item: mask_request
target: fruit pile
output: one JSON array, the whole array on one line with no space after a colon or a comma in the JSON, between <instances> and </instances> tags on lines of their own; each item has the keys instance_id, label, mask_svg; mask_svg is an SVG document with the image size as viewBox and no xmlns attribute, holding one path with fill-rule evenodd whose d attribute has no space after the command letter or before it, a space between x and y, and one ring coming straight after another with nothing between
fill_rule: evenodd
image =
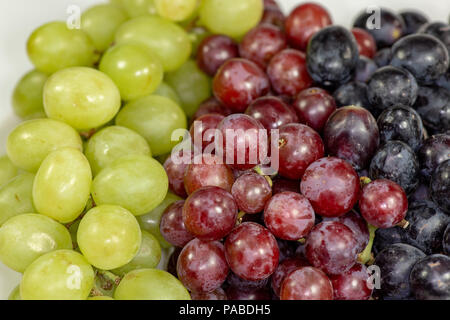
<instances>
[{"instance_id":1,"label":"fruit pile","mask_svg":"<svg viewBox=\"0 0 450 320\"><path fill-rule=\"evenodd\" d=\"M11 293L10 299L106 299L289 300L450 299L450 27L447 23L431 22L418 11L396 13L384 8L378 13L379 28L371 28L372 15L364 13L356 18L352 31L334 24L329 12L318 4L302 3L286 17L274 0L112 0L82 13L80 28L69 28L65 22L51 22L36 29L28 39L27 52L36 69L23 76L13 94L14 112L24 120L7 137L7 154L0 159L0 261L23 275L20 285ZM168 252L167 264L161 258Z\"/></svg>"}]
</instances>

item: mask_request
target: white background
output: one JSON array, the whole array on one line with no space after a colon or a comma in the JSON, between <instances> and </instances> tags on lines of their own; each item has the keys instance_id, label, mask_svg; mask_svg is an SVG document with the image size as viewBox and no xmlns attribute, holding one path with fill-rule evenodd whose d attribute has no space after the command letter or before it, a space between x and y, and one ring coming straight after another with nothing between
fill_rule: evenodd
<instances>
[{"instance_id":1,"label":"white background","mask_svg":"<svg viewBox=\"0 0 450 320\"><path fill-rule=\"evenodd\" d=\"M11 94L16 83L25 72L29 71L32 67L27 58L25 47L27 38L34 29L44 23L56 20L66 20L66 11L69 5L78 5L83 9L95 4L106 1L96 0L0 0L0 109L0 152L5 153L5 144L7 135L18 122L11 109ZM409 9L421 9L430 19L448 22L450 11L450 0L317 0L316 2L324 4L332 14L334 22L349 27L358 13L371 5L385 6L396 10ZM6 299L10 291L20 282L20 275L8 269L0 263L0 299ZM286 12L303 1L298 0L277 0Z\"/></svg>"}]
</instances>

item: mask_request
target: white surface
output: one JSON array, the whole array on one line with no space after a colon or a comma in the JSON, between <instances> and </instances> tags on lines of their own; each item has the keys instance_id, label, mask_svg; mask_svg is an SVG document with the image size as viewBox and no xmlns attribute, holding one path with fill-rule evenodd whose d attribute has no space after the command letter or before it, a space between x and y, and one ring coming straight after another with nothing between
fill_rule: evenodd
<instances>
[{"instance_id":1,"label":"white surface","mask_svg":"<svg viewBox=\"0 0 450 320\"><path fill-rule=\"evenodd\" d=\"M11 94L16 83L21 76L33 67L28 60L25 49L25 44L28 36L35 28L46 22L57 20L66 20L67 16L66 11L69 5L78 5L83 9L92 5L107 1L97 0L16 0L12 1L0 0L0 88L0 104L1 108L0 119L0 152L4 153L7 134L18 123L18 119L13 115L11 108ZM333 16L334 23L343 25L350 26L358 13L371 5L384 6L397 10L406 9L419 9L434 20L448 21L450 10L450 0L433 1L427 0L317 0L316 2L324 4ZM20 282L20 275L8 269L0 263L0 299L6 299L10 291ZM297 0L278 0L286 12L303 1Z\"/></svg>"}]
</instances>

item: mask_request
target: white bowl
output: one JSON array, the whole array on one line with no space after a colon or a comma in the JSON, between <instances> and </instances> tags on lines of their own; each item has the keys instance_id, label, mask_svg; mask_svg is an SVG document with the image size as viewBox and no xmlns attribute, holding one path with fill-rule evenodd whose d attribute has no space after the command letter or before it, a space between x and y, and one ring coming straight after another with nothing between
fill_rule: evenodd
<instances>
[{"instance_id":1,"label":"white bowl","mask_svg":"<svg viewBox=\"0 0 450 320\"><path fill-rule=\"evenodd\" d=\"M2 108L0 115L0 152L4 154L7 135L19 121L12 111L11 106L11 94L16 83L24 73L33 68L27 57L25 47L26 41L30 33L36 28L46 22L57 20L67 20L67 8L71 5L78 5L83 9L96 4L108 1L94 0L15 0L13 1L0 1L0 10L2 17L0 21L0 104ZM332 15L335 23L350 27L357 14L369 6L374 5L390 8L394 10L409 9L417 9L425 13L430 19L448 22L448 16L450 12L450 4L448 0L440 1L418 0L317 0L315 1L326 6ZM0 299L6 299L11 291L20 281L21 275L9 269L0 263ZM303 1L297 0L278 0L283 9L287 12Z\"/></svg>"}]
</instances>

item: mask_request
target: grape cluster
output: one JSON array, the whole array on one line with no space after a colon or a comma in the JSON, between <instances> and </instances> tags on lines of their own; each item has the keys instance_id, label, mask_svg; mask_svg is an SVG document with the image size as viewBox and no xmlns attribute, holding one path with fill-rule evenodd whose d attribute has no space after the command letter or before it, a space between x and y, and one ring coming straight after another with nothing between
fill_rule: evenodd
<instances>
[{"instance_id":1,"label":"grape cluster","mask_svg":"<svg viewBox=\"0 0 450 320\"><path fill-rule=\"evenodd\" d=\"M11 293L10 299L173 300L291 300L450 299L450 145L449 24L432 22L418 12L380 9L381 29L368 28L366 12L358 16L351 31L335 24L328 10L315 3L301 3L286 17L275 0L112 0L107 4L95 6L82 13L80 29L69 29L64 22L51 22L36 29L27 41L27 53L35 68L20 80L13 94L13 109L23 121L7 136L7 155L0 158L0 261L23 275L20 285Z\"/></svg>"}]
</instances>

